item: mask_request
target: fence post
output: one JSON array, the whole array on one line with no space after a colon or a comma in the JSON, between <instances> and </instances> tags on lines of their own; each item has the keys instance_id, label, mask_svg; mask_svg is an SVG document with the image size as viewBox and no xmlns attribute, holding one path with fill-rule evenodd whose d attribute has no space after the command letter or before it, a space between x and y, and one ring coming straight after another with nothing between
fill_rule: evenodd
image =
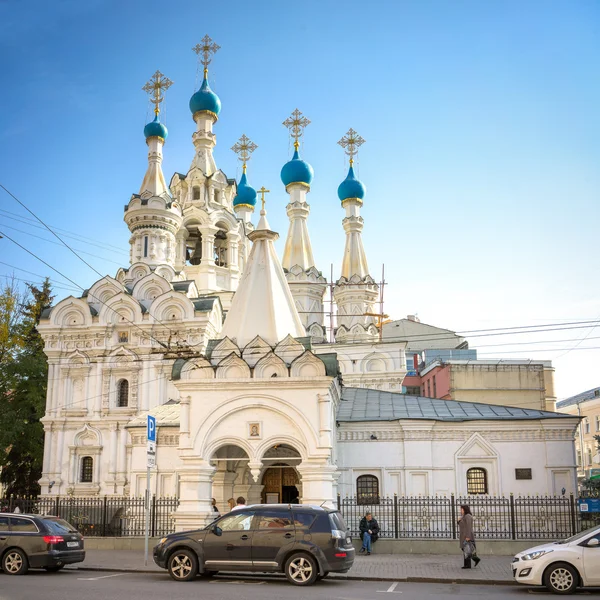
<instances>
[{"instance_id":1,"label":"fence post","mask_svg":"<svg viewBox=\"0 0 600 600\"><path fill-rule=\"evenodd\" d=\"M512 492L510 494L510 515L511 537L512 540L516 540L516 524L515 511L514 496Z\"/></svg>"},{"instance_id":2,"label":"fence post","mask_svg":"<svg viewBox=\"0 0 600 600\"><path fill-rule=\"evenodd\" d=\"M399 538L399 527L398 506L398 497L396 493L394 493L394 538L397 539Z\"/></svg>"},{"instance_id":3,"label":"fence post","mask_svg":"<svg viewBox=\"0 0 600 600\"><path fill-rule=\"evenodd\" d=\"M452 539L457 539L457 526L456 505L455 498L454 494L451 494L451 500L450 498L451 506L451 521L452 535Z\"/></svg>"},{"instance_id":4,"label":"fence post","mask_svg":"<svg viewBox=\"0 0 600 600\"><path fill-rule=\"evenodd\" d=\"M56 496L55 507L55 514L58 518L59 517L61 516L59 512L60 508L60 496L58 495Z\"/></svg>"},{"instance_id":5,"label":"fence post","mask_svg":"<svg viewBox=\"0 0 600 600\"><path fill-rule=\"evenodd\" d=\"M151 537L155 537L156 527L156 494L153 494L151 512Z\"/></svg>"},{"instance_id":6,"label":"fence post","mask_svg":"<svg viewBox=\"0 0 600 600\"><path fill-rule=\"evenodd\" d=\"M102 527L103 537L107 536L106 535L107 517L107 498L105 495L103 500L102 523Z\"/></svg>"},{"instance_id":7,"label":"fence post","mask_svg":"<svg viewBox=\"0 0 600 600\"><path fill-rule=\"evenodd\" d=\"M338 511L342 512L341 511L341 498L339 492L337 495L337 505Z\"/></svg>"},{"instance_id":8,"label":"fence post","mask_svg":"<svg viewBox=\"0 0 600 600\"><path fill-rule=\"evenodd\" d=\"M570 509L571 515L572 535L574 535L578 532L576 526L576 518L575 505L574 496L572 492L570 495Z\"/></svg>"}]
</instances>

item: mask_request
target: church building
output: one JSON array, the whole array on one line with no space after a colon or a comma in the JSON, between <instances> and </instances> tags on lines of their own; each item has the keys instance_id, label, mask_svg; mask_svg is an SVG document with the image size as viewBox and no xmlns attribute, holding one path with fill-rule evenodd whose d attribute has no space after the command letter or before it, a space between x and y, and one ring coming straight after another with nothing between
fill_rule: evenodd
<instances>
[{"instance_id":1,"label":"church building","mask_svg":"<svg viewBox=\"0 0 600 600\"><path fill-rule=\"evenodd\" d=\"M309 231L312 166L300 156L300 140L309 121L296 109L284 123L294 142L294 154L281 170L282 191L287 192L289 227L281 261L273 245L278 236L269 226L266 192L252 188L247 166L257 146L243 134L232 148L244 166L238 183L218 168L213 154L221 101L209 85L208 66L219 47L207 36L194 49L204 66L204 79L188 104L196 130L192 132L193 155L189 169L166 182L161 165L168 131L160 119L160 107L171 81L157 71L145 87L155 106L155 118L144 127L149 163L140 188L125 205L124 220L130 232L130 264L94 283L81 297L66 297L44 313L39 327L49 364L42 488L43 495L109 496L138 495L146 490L146 422L148 413L157 419L156 467L152 469L150 487L158 496L175 495L181 500L174 517L177 530L196 527L210 519L212 497L223 511L230 497L244 496L249 503L268 502L334 503L337 494L356 496L361 504L389 495L552 494L575 490L574 436L578 418L541 410L412 396L401 393L406 371L406 340L381 337L380 290L369 268L362 237L361 207L367 199L365 186L356 176L352 163L364 140L351 128L339 142L350 162L337 191L346 238L341 269L331 290L333 326L325 320L328 284L314 260Z\"/></svg>"}]
</instances>

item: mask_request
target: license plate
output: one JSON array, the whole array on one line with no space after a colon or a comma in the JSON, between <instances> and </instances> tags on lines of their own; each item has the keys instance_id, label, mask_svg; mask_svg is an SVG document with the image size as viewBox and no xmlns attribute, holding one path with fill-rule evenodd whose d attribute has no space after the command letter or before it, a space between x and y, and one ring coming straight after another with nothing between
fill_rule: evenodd
<instances>
[{"instance_id":1,"label":"license plate","mask_svg":"<svg viewBox=\"0 0 600 600\"><path fill-rule=\"evenodd\" d=\"M79 542L75 541L76 542L67 542L67 547L79 547Z\"/></svg>"}]
</instances>

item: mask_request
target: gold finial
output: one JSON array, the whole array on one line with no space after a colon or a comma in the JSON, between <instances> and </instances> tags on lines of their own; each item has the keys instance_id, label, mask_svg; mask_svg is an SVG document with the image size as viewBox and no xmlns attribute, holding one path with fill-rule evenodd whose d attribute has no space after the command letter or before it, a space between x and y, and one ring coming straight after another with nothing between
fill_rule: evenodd
<instances>
[{"instance_id":1,"label":"gold finial","mask_svg":"<svg viewBox=\"0 0 600 600\"><path fill-rule=\"evenodd\" d=\"M265 202L266 204L265 194L270 192L270 190L267 190L263 185L259 191L258 189L258 193L261 194L261 201L262 205L261 212L265 210Z\"/></svg>"},{"instance_id":2,"label":"gold finial","mask_svg":"<svg viewBox=\"0 0 600 600\"><path fill-rule=\"evenodd\" d=\"M142 90L146 92L151 96L150 100L155 106L154 112L157 116L160 111L159 105L164 99L163 91L164 92L174 83L166 77L158 70L157 70L150 79L143 87Z\"/></svg>"},{"instance_id":3,"label":"gold finial","mask_svg":"<svg viewBox=\"0 0 600 600\"><path fill-rule=\"evenodd\" d=\"M337 143L344 148L345 154L350 157L349 163L352 165L354 161L354 157L357 153L359 148L365 141L357 132L350 128L347 133Z\"/></svg>"},{"instance_id":4,"label":"gold finial","mask_svg":"<svg viewBox=\"0 0 600 600\"><path fill-rule=\"evenodd\" d=\"M216 53L220 48L220 46L213 42L213 40L207 34L202 38L201 43L191 49L198 55L200 61L204 66L204 75L206 76L208 72L208 66L212 59L212 55ZM202 54L202 57L199 56Z\"/></svg>"},{"instance_id":5,"label":"gold finial","mask_svg":"<svg viewBox=\"0 0 600 600\"><path fill-rule=\"evenodd\" d=\"M243 172L246 173L246 165L247 161L251 159L251 154L259 147L254 143L244 134L239 138L239 139L234 146L232 146L231 150L238 155L238 159L243 162Z\"/></svg>"},{"instance_id":6,"label":"gold finial","mask_svg":"<svg viewBox=\"0 0 600 600\"><path fill-rule=\"evenodd\" d=\"M290 135L294 140L294 146L295 150L298 150L299 144L299 139L303 134L304 128L310 124L310 120L303 116L303 114L297 109L295 109L290 116L282 123L289 131Z\"/></svg>"}]
</instances>

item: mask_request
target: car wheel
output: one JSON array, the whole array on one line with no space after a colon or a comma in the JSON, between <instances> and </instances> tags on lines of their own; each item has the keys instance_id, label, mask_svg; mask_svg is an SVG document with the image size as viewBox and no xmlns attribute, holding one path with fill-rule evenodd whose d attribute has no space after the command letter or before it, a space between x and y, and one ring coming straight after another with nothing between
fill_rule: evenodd
<instances>
[{"instance_id":1,"label":"car wheel","mask_svg":"<svg viewBox=\"0 0 600 600\"><path fill-rule=\"evenodd\" d=\"M317 579L318 573L318 567L315 559L310 555L302 553L298 553L291 556L287 561L285 567L285 571L286 577L290 583L300 586L306 586L314 584Z\"/></svg>"},{"instance_id":2,"label":"car wheel","mask_svg":"<svg viewBox=\"0 0 600 600\"><path fill-rule=\"evenodd\" d=\"M177 550L170 556L168 564L168 571L172 578L177 581L189 581L195 578L198 572L198 560L196 554L190 550L180 549L182 550Z\"/></svg>"},{"instance_id":3,"label":"car wheel","mask_svg":"<svg viewBox=\"0 0 600 600\"><path fill-rule=\"evenodd\" d=\"M549 591L558 594L570 594L574 592L579 582L579 575L576 569L571 565L567 563L557 563L552 565L545 571L543 580L544 584Z\"/></svg>"},{"instance_id":4,"label":"car wheel","mask_svg":"<svg viewBox=\"0 0 600 600\"><path fill-rule=\"evenodd\" d=\"M328 577L329 573L330 572L326 571L321 575L322 574L318 574L316 580L319 581Z\"/></svg>"},{"instance_id":5,"label":"car wheel","mask_svg":"<svg viewBox=\"0 0 600 600\"><path fill-rule=\"evenodd\" d=\"M204 571L204 572L200 574L201 578L211 578L218 574L218 571Z\"/></svg>"},{"instance_id":6,"label":"car wheel","mask_svg":"<svg viewBox=\"0 0 600 600\"><path fill-rule=\"evenodd\" d=\"M48 572L57 572L63 569L65 565L56 565L54 566L44 567L44 569Z\"/></svg>"},{"instance_id":7,"label":"car wheel","mask_svg":"<svg viewBox=\"0 0 600 600\"><path fill-rule=\"evenodd\" d=\"M21 549L12 549L5 554L2 561L2 568L5 573L9 575L23 575L27 573L29 566L26 554Z\"/></svg>"}]
</instances>

